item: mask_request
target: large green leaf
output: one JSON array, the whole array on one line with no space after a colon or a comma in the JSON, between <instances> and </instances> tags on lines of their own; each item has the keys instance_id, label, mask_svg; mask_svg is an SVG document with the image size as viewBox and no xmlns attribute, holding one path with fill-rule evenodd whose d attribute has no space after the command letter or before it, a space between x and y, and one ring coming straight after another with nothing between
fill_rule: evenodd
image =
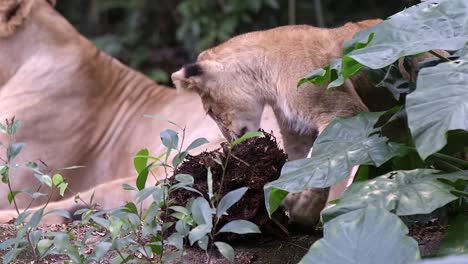
<instances>
[{"instance_id":1,"label":"large green leaf","mask_svg":"<svg viewBox=\"0 0 468 264\"><path fill-rule=\"evenodd\" d=\"M324 225L324 238L314 243L307 254L303 258L300 263L304 264L309 263L346 264L373 264L377 263L382 264L403 264L412 263L420 258L418 245L415 240L407 236L408 230L404 224L396 215L392 214L381 208L372 207L368 207L345 214L332 220Z\"/></svg>"},{"instance_id":2,"label":"large green leaf","mask_svg":"<svg viewBox=\"0 0 468 264\"><path fill-rule=\"evenodd\" d=\"M457 50L464 47L468 39L468 28L466 23L468 16L468 2L465 0L428 0L400 12L379 24L356 34L351 41L345 43L344 48L345 50L353 46L358 42L364 42L372 32L376 34L373 39L365 48L353 50L346 55L366 66L375 69L382 68L392 63L401 57L416 54L430 50L438 49L451 50Z\"/></svg>"},{"instance_id":3,"label":"large green leaf","mask_svg":"<svg viewBox=\"0 0 468 264\"><path fill-rule=\"evenodd\" d=\"M442 149L447 143L446 133L450 130L468 130L468 54L455 61L436 65L438 66L421 69L419 74L417 84L417 89L412 93L407 96L407 106L408 124L415 141L416 147L422 158L426 158L430 155Z\"/></svg>"},{"instance_id":4,"label":"large green leaf","mask_svg":"<svg viewBox=\"0 0 468 264\"><path fill-rule=\"evenodd\" d=\"M409 171L400 171L392 172L368 181L355 183L350 186L345 192L337 205L323 210L322 215L325 221L335 217L369 205L376 206L394 212L398 215L428 214L437 209L458 198L450 192L454 190L453 186L443 183L437 179L447 179L453 181L460 179L468 179L468 171L463 171L447 174L436 174L437 171L426 169L420 169Z\"/></svg>"},{"instance_id":5,"label":"large green leaf","mask_svg":"<svg viewBox=\"0 0 468 264\"><path fill-rule=\"evenodd\" d=\"M464 264L468 263L468 255L464 255L460 256L452 256L441 258L436 258L426 259L416 263L419 264Z\"/></svg>"},{"instance_id":6,"label":"large green leaf","mask_svg":"<svg viewBox=\"0 0 468 264\"><path fill-rule=\"evenodd\" d=\"M467 254L468 254L468 238L466 234L468 234L468 213L464 213L459 215L453 219L450 219L449 226L447 233L442 241L438 254L441 255ZM466 235L460 235L464 233Z\"/></svg>"},{"instance_id":7,"label":"large green leaf","mask_svg":"<svg viewBox=\"0 0 468 264\"><path fill-rule=\"evenodd\" d=\"M323 84L330 81L329 87L335 87L341 84L343 80L359 72L363 65L373 69L379 69L389 65L404 56L413 55L432 50L440 49L449 50L457 50L463 48L468 40L468 28L466 22L468 15L468 2L464 0L428 0L397 13L381 23L359 32L349 41L344 44L342 62L340 68L326 66L321 70L316 70L310 75L305 77L302 81L310 81L316 84ZM334 75L331 71L338 73Z\"/></svg>"},{"instance_id":8,"label":"large green leaf","mask_svg":"<svg viewBox=\"0 0 468 264\"><path fill-rule=\"evenodd\" d=\"M265 194L265 202L270 213L272 213L281 200L276 197L269 197L273 194L284 196L284 192L273 192L274 188L290 192L299 192L311 187L320 188L328 187L346 178L349 174L353 166L363 164L379 166L395 156L404 154L405 152L401 145L392 143L387 144L387 138L375 134L368 136L376 131L374 125L382 113L362 113L354 117L348 118L336 118L321 134L314 143L312 157L308 159L304 159L288 162L283 166L280 178L277 180L267 184L264 188ZM274 205L271 201L275 201Z\"/></svg>"}]
</instances>

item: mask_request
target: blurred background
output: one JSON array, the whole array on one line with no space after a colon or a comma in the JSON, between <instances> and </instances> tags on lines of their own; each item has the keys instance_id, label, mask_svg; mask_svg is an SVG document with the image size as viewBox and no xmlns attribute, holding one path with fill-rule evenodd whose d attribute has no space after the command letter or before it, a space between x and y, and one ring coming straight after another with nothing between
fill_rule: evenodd
<instances>
[{"instance_id":1,"label":"blurred background","mask_svg":"<svg viewBox=\"0 0 468 264\"><path fill-rule=\"evenodd\" d=\"M132 67L141 71L159 83L170 84L169 75L184 64L195 60L199 52L240 33L290 24L305 24L323 27L332 27L339 26L349 21L357 21L369 18L385 18L419 2L418 0L393 0L389 1L377 0L79 0L58 0L57 9L83 34L95 42L98 47Z\"/></svg>"}]
</instances>

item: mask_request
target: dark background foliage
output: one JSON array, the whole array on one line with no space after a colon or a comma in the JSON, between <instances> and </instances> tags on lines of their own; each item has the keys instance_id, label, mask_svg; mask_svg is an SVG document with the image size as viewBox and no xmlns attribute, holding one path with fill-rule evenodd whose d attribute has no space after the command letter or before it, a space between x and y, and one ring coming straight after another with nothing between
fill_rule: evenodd
<instances>
[{"instance_id":1,"label":"dark background foliage","mask_svg":"<svg viewBox=\"0 0 468 264\"><path fill-rule=\"evenodd\" d=\"M86 36L93 40L97 46L129 65L141 71L161 83L170 83L168 75L183 64L194 60L199 52L237 34L289 24L305 24L328 27L339 26L349 21L357 21L369 18L384 18L418 2L417 0L393 0L389 1L375 0L79 0L58 0L57 9Z\"/></svg>"}]
</instances>

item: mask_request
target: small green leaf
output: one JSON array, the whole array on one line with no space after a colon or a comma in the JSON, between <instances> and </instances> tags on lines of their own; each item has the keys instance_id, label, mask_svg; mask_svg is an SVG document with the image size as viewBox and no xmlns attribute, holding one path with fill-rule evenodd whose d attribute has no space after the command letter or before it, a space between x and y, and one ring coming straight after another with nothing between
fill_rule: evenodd
<instances>
[{"instance_id":1,"label":"small green leaf","mask_svg":"<svg viewBox=\"0 0 468 264\"><path fill-rule=\"evenodd\" d=\"M208 235L205 235L205 236L198 240L197 243L200 248L206 252L208 249L209 243L209 239Z\"/></svg>"},{"instance_id":2,"label":"small green leaf","mask_svg":"<svg viewBox=\"0 0 468 264\"><path fill-rule=\"evenodd\" d=\"M3 183L7 184L9 180L9 167L7 166L0 166L0 176L3 178L1 179Z\"/></svg>"},{"instance_id":3,"label":"small green leaf","mask_svg":"<svg viewBox=\"0 0 468 264\"><path fill-rule=\"evenodd\" d=\"M163 144L165 146L170 149L172 149L176 150L178 147L178 142L179 140L177 132L173 131L175 130L166 129L160 133L160 137Z\"/></svg>"},{"instance_id":4,"label":"small green leaf","mask_svg":"<svg viewBox=\"0 0 468 264\"><path fill-rule=\"evenodd\" d=\"M219 231L219 233L228 232L239 234L257 233L261 233L261 232L257 225L249 221L243 220L234 220L224 225Z\"/></svg>"},{"instance_id":5,"label":"small green leaf","mask_svg":"<svg viewBox=\"0 0 468 264\"><path fill-rule=\"evenodd\" d=\"M206 235L211 232L212 227L211 225L203 224L192 229L189 233L189 239L190 245L192 245L200 239L204 237Z\"/></svg>"},{"instance_id":6,"label":"small green leaf","mask_svg":"<svg viewBox=\"0 0 468 264\"><path fill-rule=\"evenodd\" d=\"M125 190L134 191L138 190L136 188L128 184L122 184L122 188Z\"/></svg>"},{"instance_id":7,"label":"small green leaf","mask_svg":"<svg viewBox=\"0 0 468 264\"><path fill-rule=\"evenodd\" d=\"M189 228L187 223L187 219L181 219L183 220L178 220L175 227L176 230L181 236L186 237L189 233Z\"/></svg>"},{"instance_id":8,"label":"small green leaf","mask_svg":"<svg viewBox=\"0 0 468 264\"><path fill-rule=\"evenodd\" d=\"M219 219L223 214L227 212L227 210L240 200L245 193L248 189L247 187L243 187L238 189L237 189L228 193L223 197L218 205L216 215Z\"/></svg>"},{"instance_id":9,"label":"small green leaf","mask_svg":"<svg viewBox=\"0 0 468 264\"><path fill-rule=\"evenodd\" d=\"M8 135L12 136L16 135L17 132L21 126L22 125L20 120L13 120L15 118L12 118L13 122L8 129L7 134L8 132Z\"/></svg>"},{"instance_id":10,"label":"small green leaf","mask_svg":"<svg viewBox=\"0 0 468 264\"><path fill-rule=\"evenodd\" d=\"M135 169L136 169L137 173L141 173L141 172L147 165L148 158L149 154L149 150L145 148L146 149L141 149L135 156L133 160Z\"/></svg>"},{"instance_id":11,"label":"small green leaf","mask_svg":"<svg viewBox=\"0 0 468 264\"><path fill-rule=\"evenodd\" d=\"M232 147L251 138L258 137L264 137L264 136L263 132L257 131L251 131L246 133L239 138L235 140L231 143L231 147Z\"/></svg>"},{"instance_id":12,"label":"small green leaf","mask_svg":"<svg viewBox=\"0 0 468 264\"><path fill-rule=\"evenodd\" d=\"M169 209L170 209L177 212L181 213L186 216L190 215L190 213L185 207L179 206L170 206Z\"/></svg>"},{"instance_id":13,"label":"small green leaf","mask_svg":"<svg viewBox=\"0 0 468 264\"><path fill-rule=\"evenodd\" d=\"M38 243L40 239L43 235L42 231L40 230L32 230L29 234L29 238L30 242L34 245L38 244Z\"/></svg>"},{"instance_id":14,"label":"small green leaf","mask_svg":"<svg viewBox=\"0 0 468 264\"><path fill-rule=\"evenodd\" d=\"M35 174L34 176L42 183L48 186L48 187L52 187L52 180L50 176L46 174Z\"/></svg>"},{"instance_id":15,"label":"small green leaf","mask_svg":"<svg viewBox=\"0 0 468 264\"><path fill-rule=\"evenodd\" d=\"M128 202L130 203L127 203L124 207L123 211L125 212L132 213L136 215L138 215L138 210L136 206L133 202Z\"/></svg>"},{"instance_id":16,"label":"small green leaf","mask_svg":"<svg viewBox=\"0 0 468 264\"><path fill-rule=\"evenodd\" d=\"M58 186L60 184L64 182L64 180L62 176L63 175L57 174L56 174L52 176L52 182L54 186Z\"/></svg>"},{"instance_id":17,"label":"small green leaf","mask_svg":"<svg viewBox=\"0 0 468 264\"><path fill-rule=\"evenodd\" d=\"M40 254L43 255L53 246L53 241L49 239L42 239L44 240L40 240L37 244L37 248Z\"/></svg>"},{"instance_id":18,"label":"small green leaf","mask_svg":"<svg viewBox=\"0 0 468 264\"><path fill-rule=\"evenodd\" d=\"M64 182L63 182L58 185L60 197L61 195L62 197L64 196L64 192L65 192L68 186L68 183Z\"/></svg>"},{"instance_id":19,"label":"small green leaf","mask_svg":"<svg viewBox=\"0 0 468 264\"><path fill-rule=\"evenodd\" d=\"M267 207L269 215L271 216L280 206L285 197L288 195L288 192L277 188L273 188L271 189L264 189L265 197L265 204L270 206ZM270 200L266 200L266 199L268 199Z\"/></svg>"},{"instance_id":20,"label":"small green leaf","mask_svg":"<svg viewBox=\"0 0 468 264\"><path fill-rule=\"evenodd\" d=\"M43 216L44 210L44 208L41 208L34 212L34 213L31 218L31 219L28 224L29 227L32 228L36 228L41 220Z\"/></svg>"},{"instance_id":21,"label":"small green leaf","mask_svg":"<svg viewBox=\"0 0 468 264\"><path fill-rule=\"evenodd\" d=\"M13 142L15 143L11 143L7 150L7 156L8 160L13 160L20 152L25 144L21 142Z\"/></svg>"},{"instance_id":22,"label":"small green leaf","mask_svg":"<svg viewBox=\"0 0 468 264\"><path fill-rule=\"evenodd\" d=\"M149 172L154 163L150 163L144 168L140 171L137 177L136 184L136 185L139 191L145 188Z\"/></svg>"},{"instance_id":23,"label":"small green leaf","mask_svg":"<svg viewBox=\"0 0 468 264\"><path fill-rule=\"evenodd\" d=\"M112 247L112 243L106 242L101 242L94 247L93 253L93 257L95 260L99 260L103 258Z\"/></svg>"},{"instance_id":24,"label":"small green leaf","mask_svg":"<svg viewBox=\"0 0 468 264\"><path fill-rule=\"evenodd\" d=\"M22 224L27 217L33 212L32 210L28 210L24 212L19 215L15 221L15 225L17 225Z\"/></svg>"},{"instance_id":25,"label":"small green leaf","mask_svg":"<svg viewBox=\"0 0 468 264\"><path fill-rule=\"evenodd\" d=\"M18 193L21 193L18 191L12 191L14 192L9 192L8 195L8 201L10 205L13 201L13 200Z\"/></svg>"},{"instance_id":26,"label":"small green leaf","mask_svg":"<svg viewBox=\"0 0 468 264\"><path fill-rule=\"evenodd\" d=\"M189 152L189 151L201 146L210 142L205 138L199 138L197 139L190 144L185 151L185 152Z\"/></svg>"},{"instance_id":27,"label":"small green leaf","mask_svg":"<svg viewBox=\"0 0 468 264\"><path fill-rule=\"evenodd\" d=\"M228 244L224 242L214 242L215 245L218 249L221 254L232 263L234 262L235 254L235 252L233 248Z\"/></svg>"},{"instance_id":28,"label":"small green leaf","mask_svg":"<svg viewBox=\"0 0 468 264\"><path fill-rule=\"evenodd\" d=\"M181 152L175 155L172 161L172 164L174 168L177 168L181 162L185 159L188 154L188 152L186 151L182 151L184 152Z\"/></svg>"},{"instance_id":29,"label":"small green leaf","mask_svg":"<svg viewBox=\"0 0 468 264\"><path fill-rule=\"evenodd\" d=\"M176 247L177 249L182 250L183 248L183 238L178 232L174 233L170 236L169 236L168 240L168 244Z\"/></svg>"},{"instance_id":30,"label":"small green leaf","mask_svg":"<svg viewBox=\"0 0 468 264\"><path fill-rule=\"evenodd\" d=\"M177 174L175 177L175 178L178 182L187 184L188 185L193 185L194 181L194 177L188 174Z\"/></svg>"},{"instance_id":31,"label":"small green leaf","mask_svg":"<svg viewBox=\"0 0 468 264\"><path fill-rule=\"evenodd\" d=\"M62 209L56 209L49 211L43 215L54 214L59 215L65 218L70 219L72 218L70 212L66 210Z\"/></svg>"}]
</instances>

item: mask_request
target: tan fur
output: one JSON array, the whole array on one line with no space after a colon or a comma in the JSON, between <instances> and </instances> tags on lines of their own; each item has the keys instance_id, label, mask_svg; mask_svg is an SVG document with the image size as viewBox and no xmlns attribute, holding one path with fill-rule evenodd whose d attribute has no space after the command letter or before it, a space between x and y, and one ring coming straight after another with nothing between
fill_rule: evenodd
<instances>
[{"instance_id":1,"label":"tan fur","mask_svg":"<svg viewBox=\"0 0 468 264\"><path fill-rule=\"evenodd\" d=\"M31 3L29 14L20 26L6 38L0 38L0 114L0 121L15 116L24 123L15 140L27 143L15 163L22 164L28 160L46 162L49 170L74 165L85 165L81 169L61 172L68 178L70 189L76 192L86 192L87 196L93 191L86 191L99 185L95 200L104 208L117 207L133 196L122 190L119 179L126 178L125 183L134 184L136 174L133 168L132 158L140 148L147 148L154 154L162 153L164 149L159 139L159 132L167 128L178 129L165 122L144 118L143 114L151 114L165 117L185 127L187 132L185 142L190 142L199 137L206 137L211 143L200 148L194 152L217 147L222 140L215 123L206 116L199 98L196 94L185 93L177 94L175 90L156 84L151 80L98 50L91 42L82 36L45 0L24 0L17 3ZM30 170L12 170L11 183L14 190L28 189L36 191L38 184ZM5 185L0 184L0 209L12 208L7 201L8 190ZM63 203L51 204L51 208L69 209L74 200L70 199ZM29 204L29 197L18 194L18 204L22 207ZM0 0L0 6L5 7L10 1ZM0 142L7 142L7 138L1 133ZM155 177L161 176L163 171L155 171ZM58 201L60 197L54 195L52 201ZM274 124L274 119L270 118L267 123ZM0 157L5 158L3 149Z\"/></svg>"},{"instance_id":2,"label":"tan fur","mask_svg":"<svg viewBox=\"0 0 468 264\"><path fill-rule=\"evenodd\" d=\"M343 86L327 91L325 87L318 87L308 83L296 90L296 85L300 79L310 72L327 64L333 59L341 57L342 44L357 32L377 23L382 20L367 20L356 23L349 23L341 27L332 29L323 29L310 26L287 26L245 34L233 38L220 45L205 51L199 55L196 64L201 68L201 74L192 75L183 68L172 74L172 79L178 89L192 90L198 93L208 114L213 118L222 132L227 137L233 137L258 128L262 111L265 105L271 105L279 123L285 149L291 159L305 158L318 134L337 116L350 116L369 110L358 94L368 94L368 84L356 86L348 79ZM303 195L293 194L289 195L283 204L289 208L292 221L304 222L307 218L314 223L318 218L318 214L325 204L328 190L308 190ZM311 206L303 206L309 201ZM362 83L363 79L355 78ZM362 87L363 91L355 90Z\"/></svg>"}]
</instances>

